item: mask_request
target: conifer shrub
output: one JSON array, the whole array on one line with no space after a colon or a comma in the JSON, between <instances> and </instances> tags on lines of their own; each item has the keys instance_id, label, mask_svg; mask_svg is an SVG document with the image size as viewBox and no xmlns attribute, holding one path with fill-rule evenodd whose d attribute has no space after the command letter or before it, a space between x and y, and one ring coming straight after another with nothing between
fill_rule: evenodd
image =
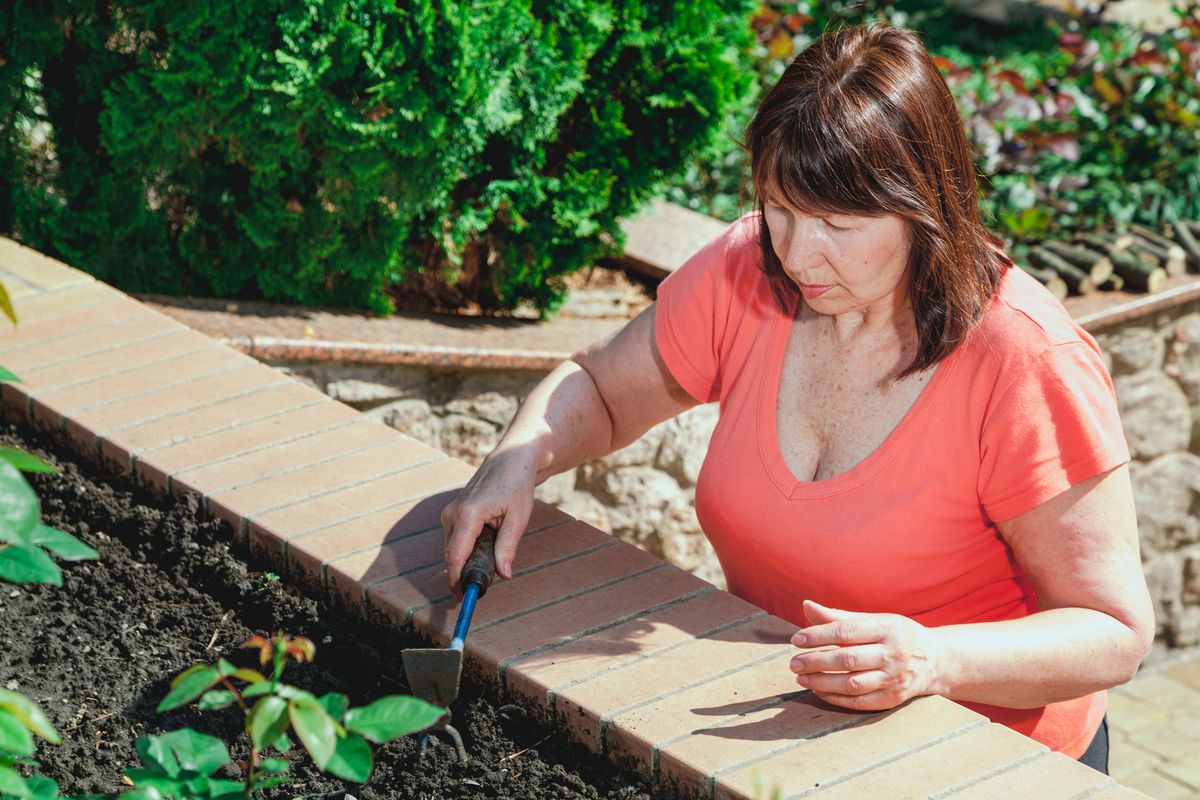
<instances>
[{"instance_id":1,"label":"conifer shrub","mask_svg":"<svg viewBox=\"0 0 1200 800\"><path fill-rule=\"evenodd\" d=\"M751 0L441 0L272 0L177 3L160 0L17 0L0 5L0 230L129 291L199 294L390 310L395 286L433 293L441 304L503 309L526 303L546 314L562 300L562 277L621 244L617 223L681 172L687 159L723 134L721 120L753 91Z\"/></svg>"}]
</instances>

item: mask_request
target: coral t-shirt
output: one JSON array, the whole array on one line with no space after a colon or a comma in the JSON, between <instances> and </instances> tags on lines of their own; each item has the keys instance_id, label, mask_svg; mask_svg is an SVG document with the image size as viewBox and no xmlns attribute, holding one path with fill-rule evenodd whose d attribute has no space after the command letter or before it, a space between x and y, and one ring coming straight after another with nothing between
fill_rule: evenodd
<instances>
[{"instance_id":1,"label":"coral t-shirt","mask_svg":"<svg viewBox=\"0 0 1200 800\"><path fill-rule=\"evenodd\" d=\"M806 624L801 610L804 599L851 611L903 614L927 626L1017 619L1037 611L1035 593L994 524L1018 516L1082 481L1117 467L1129 459L1110 379L1095 341L1072 321L1062 305L1021 269L1009 268L979 325L937 368L911 409L876 450L848 471L821 481L798 481L784 461L775 423L780 373L797 300L782 312L760 267L757 212L738 220L659 285L656 312L656 340L665 363L683 388L700 402L719 402L719 418L696 486L696 514L720 561L731 592L798 626ZM1106 693L1097 693L1031 710L964 704L1073 758L1083 754L1105 713Z\"/></svg>"}]
</instances>

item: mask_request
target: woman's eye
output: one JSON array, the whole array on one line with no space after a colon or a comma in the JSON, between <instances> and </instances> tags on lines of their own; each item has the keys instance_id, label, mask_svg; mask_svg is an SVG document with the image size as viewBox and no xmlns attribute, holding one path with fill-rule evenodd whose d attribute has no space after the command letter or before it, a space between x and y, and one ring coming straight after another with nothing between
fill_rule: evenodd
<instances>
[{"instance_id":1,"label":"woman's eye","mask_svg":"<svg viewBox=\"0 0 1200 800\"><path fill-rule=\"evenodd\" d=\"M822 220L830 229L838 231L846 231L851 229L851 226L844 226L836 224L832 222L827 218Z\"/></svg>"}]
</instances>

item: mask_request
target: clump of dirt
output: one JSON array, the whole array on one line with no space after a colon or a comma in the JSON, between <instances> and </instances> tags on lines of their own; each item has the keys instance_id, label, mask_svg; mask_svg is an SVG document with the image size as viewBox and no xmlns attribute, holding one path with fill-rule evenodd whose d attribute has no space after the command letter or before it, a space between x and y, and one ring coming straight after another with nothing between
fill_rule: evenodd
<instances>
[{"instance_id":1,"label":"clump of dirt","mask_svg":"<svg viewBox=\"0 0 1200 800\"><path fill-rule=\"evenodd\" d=\"M65 741L60 747L39 743L40 772L58 781L63 794L121 791L124 767L139 765L133 743L138 735L191 727L238 744L231 749L235 761L249 754L237 708L201 713L190 707L163 714L153 710L168 690L170 678L191 665L224 657L239 665L256 665L256 653L237 646L254 633L285 632L310 638L318 647L314 664L288 666L283 679L315 693L344 692L356 706L388 694L407 693L399 653L405 647L427 645L418 639L346 614L298 593L285 583L247 563L248 553L234 549L228 525L205 516L195 495L171 501L153 497L123 479L105 480L91 464L73 462L74 455L26 429L7 425L0 429L0 441L31 450L61 469L56 475L27 475L42 501L43 521L79 537L101 552L99 561L65 564L63 587L0 584L0 684L30 696L44 708ZM422 759L413 736L377 748L375 774L365 787L321 774L293 747L295 782L262 794L269 798L297 797L418 798L476 798L626 800L649 797L646 787L619 773L607 762L528 720L522 709L503 705L467 680L452 712L472 758L460 764L452 748L438 739ZM232 767L224 777L240 779Z\"/></svg>"}]
</instances>

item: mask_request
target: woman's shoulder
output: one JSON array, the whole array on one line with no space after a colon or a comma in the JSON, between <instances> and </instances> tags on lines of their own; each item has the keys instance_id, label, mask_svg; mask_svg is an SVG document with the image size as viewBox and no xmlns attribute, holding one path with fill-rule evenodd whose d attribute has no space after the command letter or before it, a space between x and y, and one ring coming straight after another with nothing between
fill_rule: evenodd
<instances>
[{"instance_id":1,"label":"woman's shoulder","mask_svg":"<svg viewBox=\"0 0 1200 800\"><path fill-rule=\"evenodd\" d=\"M976 353L977 357L995 361L1002 367L1037 359L1045 352L1064 346L1080 345L1099 353L1099 348L1094 339L1074 321L1067 309L1034 278L1015 265L1009 268L1002 278L983 317L973 331L968 344Z\"/></svg>"}]
</instances>

